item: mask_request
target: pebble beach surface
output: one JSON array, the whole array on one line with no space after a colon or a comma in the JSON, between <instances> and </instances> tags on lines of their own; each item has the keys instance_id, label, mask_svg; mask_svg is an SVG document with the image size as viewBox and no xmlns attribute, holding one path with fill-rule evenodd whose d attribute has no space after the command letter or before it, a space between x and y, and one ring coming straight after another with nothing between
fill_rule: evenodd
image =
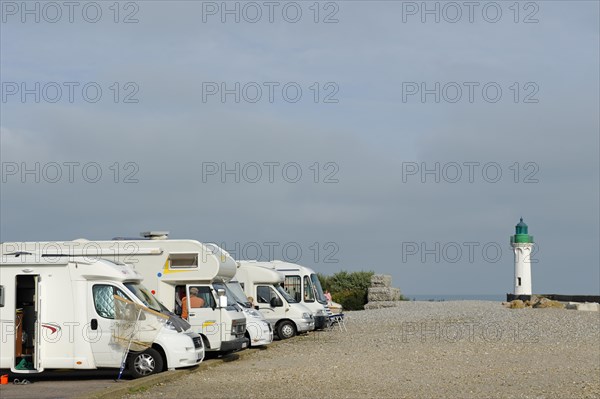
<instances>
[{"instance_id":1,"label":"pebble beach surface","mask_svg":"<svg viewBox=\"0 0 600 399\"><path fill-rule=\"evenodd\" d=\"M337 330L314 332L276 343L263 350L251 349L254 353L238 361L226 362L210 369L188 375L173 382L151 388L128 398L191 397L232 398L286 398L290 397L363 398L600 398L600 313L560 309L506 309L498 302L476 301L426 302L400 302L398 307L347 313L346 332Z\"/></svg>"}]
</instances>

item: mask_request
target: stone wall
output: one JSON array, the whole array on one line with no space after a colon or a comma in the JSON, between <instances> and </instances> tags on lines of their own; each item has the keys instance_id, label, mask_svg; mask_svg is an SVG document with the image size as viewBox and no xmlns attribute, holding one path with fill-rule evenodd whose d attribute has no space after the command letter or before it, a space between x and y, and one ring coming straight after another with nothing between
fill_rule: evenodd
<instances>
[{"instance_id":1,"label":"stone wall","mask_svg":"<svg viewBox=\"0 0 600 399\"><path fill-rule=\"evenodd\" d=\"M371 279L371 286L368 290L368 302L365 306L365 309L377 309L387 307L395 307L401 299L401 293L399 288L392 287L392 277L389 275L374 274Z\"/></svg>"}]
</instances>

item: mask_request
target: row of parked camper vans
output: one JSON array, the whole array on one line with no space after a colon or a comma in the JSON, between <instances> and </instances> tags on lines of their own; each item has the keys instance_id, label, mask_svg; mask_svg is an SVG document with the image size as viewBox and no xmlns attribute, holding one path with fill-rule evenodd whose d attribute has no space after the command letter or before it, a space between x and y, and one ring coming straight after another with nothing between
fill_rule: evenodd
<instances>
[{"instance_id":1,"label":"row of parked camper vans","mask_svg":"<svg viewBox=\"0 0 600 399\"><path fill-rule=\"evenodd\" d=\"M0 281L0 310L1 336L0 369L9 369L16 373L37 373L49 369L127 368L134 378L166 370L194 366L204 359L205 351L227 353L253 346L269 345L275 335L284 340L300 333L329 326L331 312L316 274L309 268L286 262L236 261L221 247L192 240L169 240L167 232L142 232L143 239L118 238L107 241L89 241L6 243L1 244ZM182 313L187 315L187 321L181 318Z\"/></svg>"}]
</instances>

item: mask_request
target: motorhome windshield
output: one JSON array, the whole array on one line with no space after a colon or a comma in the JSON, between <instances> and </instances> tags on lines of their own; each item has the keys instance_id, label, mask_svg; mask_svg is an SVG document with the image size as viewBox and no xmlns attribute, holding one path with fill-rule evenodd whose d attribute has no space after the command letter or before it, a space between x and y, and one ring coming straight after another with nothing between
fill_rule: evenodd
<instances>
[{"instance_id":1,"label":"motorhome windshield","mask_svg":"<svg viewBox=\"0 0 600 399\"><path fill-rule=\"evenodd\" d=\"M230 282L226 284L226 285L235 299L240 305L246 307L244 308L249 308L253 305L249 302L240 285L239 282Z\"/></svg>"},{"instance_id":2,"label":"motorhome windshield","mask_svg":"<svg viewBox=\"0 0 600 399\"><path fill-rule=\"evenodd\" d=\"M155 297L150 293L148 289L141 284L137 283L125 283L125 285L145 306L155 311L162 313L163 309L167 309L161 305Z\"/></svg>"},{"instance_id":3,"label":"motorhome windshield","mask_svg":"<svg viewBox=\"0 0 600 399\"><path fill-rule=\"evenodd\" d=\"M310 275L310 276L314 286L316 297L318 302L325 304L327 303L327 299L325 298L323 290L317 275L314 273Z\"/></svg>"},{"instance_id":4,"label":"motorhome windshield","mask_svg":"<svg viewBox=\"0 0 600 399\"><path fill-rule=\"evenodd\" d=\"M283 296L288 303L297 303L297 301L291 297L288 293L280 284L276 284L275 287L279 293Z\"/></svg>"}]
</instances>

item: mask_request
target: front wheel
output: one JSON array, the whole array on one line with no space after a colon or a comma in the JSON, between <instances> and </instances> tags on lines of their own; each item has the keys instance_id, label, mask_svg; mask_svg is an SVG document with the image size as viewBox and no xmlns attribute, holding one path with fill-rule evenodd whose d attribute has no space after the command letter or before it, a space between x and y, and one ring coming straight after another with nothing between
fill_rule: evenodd
<instances>
[{"instance_id":1,"label":"front wheel","mask_svg":"<svg viewBox=\"0 0 600 399\"><path fill-rule=\"evenodd\" d=\"M283 340L284 339L288 339L294 337L296 334L296 328L294 324L290 321L284 321L279 324L277 331L279 338Z\"/></svg>"},{"instance_id":2,"label":"front wheel","mask_svg":"<svg viewBox=\"0 0 600 399\"><path fill-rule=\"evenodd\" d=\"M132 354L129 356L128 365L129 370L133 378L138 378L158 373L163 370L163 359L159 352L152 348L149 348L144 351Z\"/></svg>"}]
</instances>

